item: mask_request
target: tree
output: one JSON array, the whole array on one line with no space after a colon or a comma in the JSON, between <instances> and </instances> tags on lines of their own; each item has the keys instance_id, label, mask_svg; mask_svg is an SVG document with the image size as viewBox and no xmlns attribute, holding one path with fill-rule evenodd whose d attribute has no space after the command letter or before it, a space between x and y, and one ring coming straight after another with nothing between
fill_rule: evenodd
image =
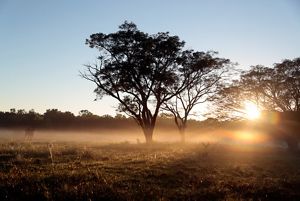
<instances>
[{"instance_id":1,"label":"tree","mask_svg":"<svg viewBox=\"0 0 300 201\"><path fill-rule=\"evenodd\" d=\"M188 78L183 78L191 81L189 85L181 92L164 104L164 110L171 113L173 115L175 123L179 131L181 137L181 141L185 143L185 129L186 131L188 117L189 117L192 110L195 106L205 102L218 90L218 85L224 77L224 73L228 71L228 67L231 65L230 60L216 57L217 52L190 52L184 56L188 58L185 67L190 73L185 74Z\"/></svg>"},{"instance_id":2,"label":"tree","mask_svg":"<svg viewBox=\"0 0 300 201\"><path fill-rule=\"evenodd\" d=\"M292 60L287 59L280 63L275 64L274 68L276 72L276 76L280 79L278 79L279 83L278 82L279 87L282 91L282 96L280 96L282 108L281 107L282 111L300 111L300 57L299 57Z\"/></svg>"},{"instance_id":3,"label":"tree","mask_svg":"<svg viewBox=\"0 0 300 201\"><path fill-rule=\"evenodd\" d=\"M66 127L71 125L74 122L75 118L74 114L70 112L66 111L67 112L62 112L57 109L49 109L43 114L45 123L49 126Z\"/></svg>"},{"instance_id":4,"label":"tree","mask_svg":"<svg viewBox=\"0 0 300 201\"><path fill-rule=\"evenodd\" d=\"M249 71L242 73L240 85L246 93L254 98L258 105L267 110L274 110L282 112L293 111L300 111L300 58L297 58L293 60L284 60L283 62L274 64L274 68L270 68L262 66L256 66L252 67Z\"/></svg>"},{"instance_id":5,"label":"tree","mask_svg":"<svg viewBox=\"0 0 300 201\"><path fill-rule=\"evenodd\" d=\"M79 116L82 117L92 117L93 115L93 113L87 110L80 110L79 112Z\"/></svg>"},{"instance_id":6,"label":"tree","mask_svg":"<svg viewBox=\"0 0 300 201\"><path fill-rule=\"evenodd\" d=\"M300 91L299 85L297 86L297 80L299 80L299 74L297 78L295 71L293 74L288 67L282 65L287 62L287 60L282 63L274 65L274 69L260 65L253 66L247 71L242 72L239 79L234 81L228 86L224 86L214 98L215 98L214 104L217 105L216 109L217 113L227 117L231 116L239 118L243 117L243 109L245 101L249 101L255 103L261 110L286 112L287 111L297 111L300 95L299 91Z\"/></svg>"},{"instance_id":7,"label":"tree","mask_svg":"<svg viewBox=\"0 0 300 201\"><path fill-rule=\"evenodd\" d=\"M282 101L284 98L284 93L283 95L284 90L283 86L281 82L281 78L276 72L276 68L270 68L259 65L253 67L248 71L244 72L241 77L241 80L239 84L242 88L244 93L249 94L247 98L252 97L253 101L262 108L270 110L285 110Z\"/></svg>"},{"instance_id":8,"label":"tree","mask_svg":"<svg viewBox=\"0 0 300 201\"><path fill-rule=\"evenodd\" d=\"M289 117L291 117L299 115L300 105L300 58L296 58L293 60L285 60L280 63L276 63L273 68L266 67L259 65L251 67L251 69L242 73L239 80L235 81L231 85L224 88L216 95L215 103L218 107L216 108L217 113L225 114L227 117L234 114L242 112L243 102L246 101L251 101L257 105L262 110L264 114L260 122L261 127L271 132L273 136L279 136L280 138L285 140L289 147L293 150L297 149L299 139L295 131L299 129L299 118L294 119ZM277 118L277 123L272 121Z\"/></svg>"},{"instance_id":9,"label":"tree","mask_svg":"<svg viewBox=\"0 0 300 201\"><path fill-rule=\"evenodd\" d=\"M116 99L119 103L118 111L124 112L135 120L142 129L147 143L152 143L153 132L158 114L162 104L169 100L184 89L188 84L188 80L179 81L184 74L187 73L183 67L185 61L183 48L185 43L180 40L178 36L170 36L168 32L160 32L156 34L150 35L139 30L134 23L125 22L119 27L119 31L109 34L99 33L93 34L85 41L89 47L98 49L100 55L97 59L97 63L93 65L86 65L86 71L80 74L82 77L96 84L95 92L99 100L105 95Z\"/></svg>"}]
</instances>

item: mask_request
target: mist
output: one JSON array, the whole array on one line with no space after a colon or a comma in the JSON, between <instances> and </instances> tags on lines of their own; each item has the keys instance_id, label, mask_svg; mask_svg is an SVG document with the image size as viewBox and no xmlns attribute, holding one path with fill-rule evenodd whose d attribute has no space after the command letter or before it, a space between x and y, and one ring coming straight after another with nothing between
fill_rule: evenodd
<instances>
[{"instance_id":1,"label":"mist","mask_svg":"<svg viewBox=\"0 0 300 201\"><path fill-rule=\"evenodd\" d=\"M76 143L101 144L124 143L136 144L145 143L143 132L138 128L134 129L115 129L81 130L52 130L42 129L34 131L33 137L29 142L56 142L61 143L65 142ZM261 132L254 131L249 129L220 129L208 130L205 129L201 130L187 130L186 135L186 144L192 144L199 143L245 145L264 146L285 147L285 143L274 139L272 139L272 135ZM158 143L180 143L180 136L177 129L156 129L154 132L154 141ZM25 135L25 131L21 129L0 129L0 141L19 142L26 142Z\"/></svg>"}]
</instances>

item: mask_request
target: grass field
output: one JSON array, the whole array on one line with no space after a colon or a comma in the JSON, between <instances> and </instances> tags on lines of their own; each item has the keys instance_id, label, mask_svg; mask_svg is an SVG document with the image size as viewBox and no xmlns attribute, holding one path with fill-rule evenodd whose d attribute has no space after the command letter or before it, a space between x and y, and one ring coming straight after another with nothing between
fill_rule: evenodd
<instances>
[{"instance_id":1,"label":"grass field","mask_svg":"<svg viewBox=\"0 0 300 201\"><path fill-rule=\"evenodd\" d=\"M60 142L49 144L45 142L26 143L19 141L12 142L6 141L0 144L0 200L300 200L300 156L288 153L285 149L248 146L239 146L216 144L205 145L201 143L184 145L163 143L156 143L152 145L121 143L103 145Z\"/></svg>"}]
</instances>

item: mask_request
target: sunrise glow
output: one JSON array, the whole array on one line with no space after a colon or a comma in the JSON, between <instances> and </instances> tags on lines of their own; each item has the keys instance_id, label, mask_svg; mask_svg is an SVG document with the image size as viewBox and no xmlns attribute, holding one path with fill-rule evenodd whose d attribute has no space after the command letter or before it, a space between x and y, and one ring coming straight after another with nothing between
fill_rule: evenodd
<instances>
[{"instance_id":1,"label":"sunrise glow","mask_svg":"<svg viewBox=\"0 0 300 201\"><path fill-rule=\"evenodd\" d=\"M252 102L247 101L247 102L244 103L244 111L247 119L254 120L259 118L261 113L259 107L258 109L257 105Z\"/></svg>"}]
</instances>

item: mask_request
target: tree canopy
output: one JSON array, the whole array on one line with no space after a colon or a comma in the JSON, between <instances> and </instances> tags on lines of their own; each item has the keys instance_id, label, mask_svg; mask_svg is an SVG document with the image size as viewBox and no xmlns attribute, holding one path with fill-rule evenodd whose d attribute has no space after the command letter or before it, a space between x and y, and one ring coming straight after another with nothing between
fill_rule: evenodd
<instances>
[{"instance_id":1,"label":"tree canopy","mask_svg":"<svg viewBox=\"0 0 300 201\"><path fill-rule=\"evenodd\" d=\"M300 58L296 58L292 60L287 59L279 63L275 63L273 68L260 65L253 66L248 70L241 73L240 79L233 81L231 85L222 88L222 90L215 96L217 97L215 103L218 105L217 110L218 112L228 116L236 112L240 112L244 101L250 101L256 104L261 110L285 112L292 111L300 111Z\"/></svg>"}]
</instances>

